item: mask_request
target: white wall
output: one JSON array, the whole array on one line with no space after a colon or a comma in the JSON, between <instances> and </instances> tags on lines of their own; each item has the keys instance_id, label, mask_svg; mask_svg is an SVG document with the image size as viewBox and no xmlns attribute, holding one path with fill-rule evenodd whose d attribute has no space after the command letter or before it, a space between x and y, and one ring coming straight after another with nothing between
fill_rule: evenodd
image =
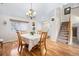
<instances>
[{"instance_id":1,"label":"white wall","mask_svg":"<svg viewBox=\"0 0 79 59\"><path fill-rule=\"evenodd\" d=\"M11 32L11 26L9 21L9 17L5 16L0 16L0 37L5 40L3 41L5 42L9 40L14 40L15 38L14 39L15 33ZM4 23L4 21L5 21L8 23L4 25L3 23Z\"/></svg>"},{"instance_id":2,"label":"white wall","mask_svg":"<svg viewBox=\"0 0 79 59\"><path fill-rule=\"evenodd\" d=\"M9 19L24 20L25 19L20 18L7 16L1 15L0 16L0 38L4 39L4 42L7 42L16 40L16 33L11 30L11 25ZM4 24L4 21L8 22L6 23L8 24Z\"/></svg>"},{"instance_id":3,"label":"white wall","mask_svg":"<svg viewBox=\"0 0 79 59\"><path fill-rule=\"evenodd\" d=\"M54 21L50 21L50 31L49 32L52 40L55 41L57 40L59 31L60 30L61 18L61 10L62 9L58 8L53 11L54 15L53 17L56 19Z\"/></svg>"},{"instance_id":4,"label":"white wall","mask_svg":"<svg viewBox=\"0 0 79 59\"><path fill-rule=\"evenodd\" d=\"M72 14L71 18L72 24L78 24L79 22L79 16L74 15ZM79 25L74 25L77 26Z\"/></svg>"}]
</instances>

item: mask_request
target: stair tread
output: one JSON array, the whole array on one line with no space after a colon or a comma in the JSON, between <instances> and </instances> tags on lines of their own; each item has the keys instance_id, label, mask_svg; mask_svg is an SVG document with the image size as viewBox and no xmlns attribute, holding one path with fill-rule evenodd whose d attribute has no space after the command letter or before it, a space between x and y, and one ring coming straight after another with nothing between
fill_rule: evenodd
<instances>
[{"instance_id":1,"label":"stair tread","mask_svg":"<svg viewBox=\"0 0 79 59\"><path fill-rule=\"evenodd\" d=\"M61 34L58 36L64 37L68 37L70 35L65 35Z\"/></svg>"},{"instance_id":2,"label":"stair tread","mask_svg":"<svg viewBox=\"0 0 79 59\"><path fill-rule=\"evenodd\" d=\"M67 40L63 40L59 39L58 41L62 43L68 43L68 41Z\"/></svg>"}]
</instances>

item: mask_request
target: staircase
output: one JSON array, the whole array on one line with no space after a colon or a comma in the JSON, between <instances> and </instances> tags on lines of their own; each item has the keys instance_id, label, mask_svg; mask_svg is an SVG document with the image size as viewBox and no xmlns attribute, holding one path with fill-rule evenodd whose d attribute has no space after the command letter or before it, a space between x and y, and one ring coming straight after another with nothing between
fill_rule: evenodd
<instances>
[{"instance_id":1,"label":"staircase","mask_svg":"<svg viewBox=\"0 0 79 59\"><path fill-rule=\"evenodd\" d=\"M69 38L70 34L69 36L70 33L69 28L69 24L71 23L67 22L62 22L61 25L60 30L58 36L58 41L63 43L68 44Z\"/></svg>"}]
</instances>

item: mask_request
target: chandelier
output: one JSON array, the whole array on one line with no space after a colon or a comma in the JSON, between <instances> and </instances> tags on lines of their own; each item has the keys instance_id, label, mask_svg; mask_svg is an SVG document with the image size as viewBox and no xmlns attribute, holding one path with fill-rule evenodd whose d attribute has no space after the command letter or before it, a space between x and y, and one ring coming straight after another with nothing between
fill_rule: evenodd
<instances>
[{"instance_id":1,"label":"chandelier","mask_svg":"<svg viewBox=\"0 0 79 59\"><path fill-rule=\"evenodd\" d=\"M36 12L32 9L32 4L31 2L31 7L26 14L30 19L34 18L36 16Z\"/></svg>"}]
</instances>

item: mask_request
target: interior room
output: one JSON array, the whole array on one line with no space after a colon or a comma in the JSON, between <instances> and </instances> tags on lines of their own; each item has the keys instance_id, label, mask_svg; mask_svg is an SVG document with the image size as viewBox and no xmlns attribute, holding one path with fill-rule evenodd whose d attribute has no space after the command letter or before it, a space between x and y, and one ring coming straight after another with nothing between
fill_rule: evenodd
<instances>
[{"instance_id":1,"label":"interior room","mask_svg":"<svg viewBox=\"0 0 79 59\"><path fill-rule=\"evenodd\" d=\"M0 56L78 56L79 54L79 42L78 37L79 39L78 29L79 31L78 26L79 26L78 23L79 23L78 16L79 16L78 12L79 8L77 8L79 5L78 3L0 3Z\"/></svg>"}]
</instances>

